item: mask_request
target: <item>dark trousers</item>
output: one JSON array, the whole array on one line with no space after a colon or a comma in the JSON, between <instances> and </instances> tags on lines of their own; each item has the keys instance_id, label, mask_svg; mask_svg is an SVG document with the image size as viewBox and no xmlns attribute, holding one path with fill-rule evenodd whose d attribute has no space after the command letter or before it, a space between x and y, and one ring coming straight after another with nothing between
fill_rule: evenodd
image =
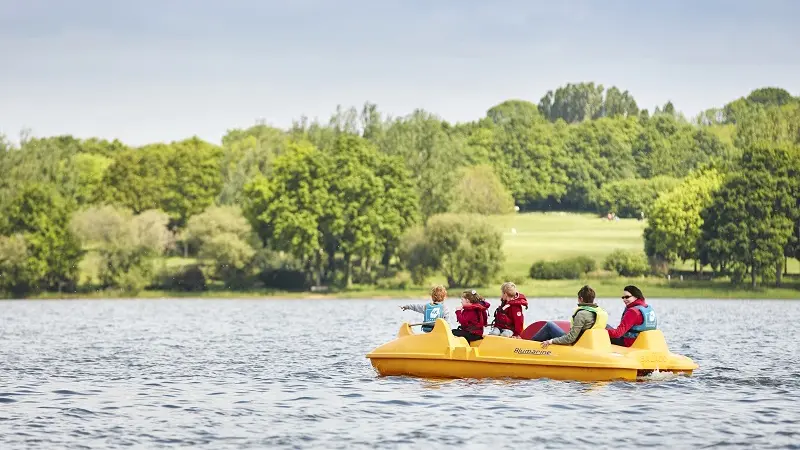
<instances>
[{"instance_id":1,"label":"dark trousers","mask_svg":"<svg viewBox=\"0 0 800 450\"><path fill-rule=\"evenodd\" d=\"M471 342L483 339L483 337L466 331L462 329L458 328L452 330L452 334L457 337L461 337L465 338L469 342Z\"/></svg>"},{"instance_id":2,"label":"dark trousers","mask_svg":"<svg viewBox=\"0 0 800 450\"><path fill-rule=\"evenodd\" d=\"M560 337L566 334L558 325L553 322L548 321L530 340L541 342L551 339L555 338Z\"/></svg>"},{"instance_id":3,"label":"dark trousers","mask_svg":"<svg viewBox=\"0 0 800 450\"><path fill-rule=\"evenodd\" d=\"M624 346L624 338L620 337L618 338L610 338L610 341L612 345ZM606 330L615 328L609 325L606 325Z\"/></svg>"}]
</instances>

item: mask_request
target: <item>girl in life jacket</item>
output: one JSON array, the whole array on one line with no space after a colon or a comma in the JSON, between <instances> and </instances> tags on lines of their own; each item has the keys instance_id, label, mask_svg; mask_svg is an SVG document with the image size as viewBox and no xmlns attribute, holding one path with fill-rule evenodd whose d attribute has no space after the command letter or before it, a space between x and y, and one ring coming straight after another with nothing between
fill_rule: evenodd
<instances>
[{"instance_id":1,"label":"girl in life jacket","mask_svg":"<svg viewBox=\"0 0 800 450\"><path fill-rule=\"evenodd\" d=\"M426 304L408 304L399 307L403 310L411 310L423 314L423 324L421 327L422 331L427 333L433 330L436 319L441 318L449 322L451 321L451 317L450 312L443 301L447 298L447 292L444 286L437 285L430 291L431 302Z\"/></svg>"},{"instance_id":2,"label":"girl in life jacket","mask_svg":"<svg viewBox=\"0 0 800 450\"><path fill-rule=\"evenodd\" d=\"M469 342L483 339L484 328L488 325L488 315L487 310L490 304L474 290L467 290L462 293L461 298L461 307L456 312L456 318L460 325L457 329L452 329L452 334L457 337L463 337Z\"/></svg>"},{"instance_id":3,"label":"girl in life jacket","mask_svg":"<svg viewBox=\"0 0 800 450\"><path fill-rule=\"evenodd\" d=\"M522 307L528 308L528 303L526 298L523 294L518 292L516 286L513 282L506 282L501 287L501 303L494 313L494 319L489 334L498 336L518 338L522 332L524 327L524 316L522 311Z\"/></svg>"}]
</instances>

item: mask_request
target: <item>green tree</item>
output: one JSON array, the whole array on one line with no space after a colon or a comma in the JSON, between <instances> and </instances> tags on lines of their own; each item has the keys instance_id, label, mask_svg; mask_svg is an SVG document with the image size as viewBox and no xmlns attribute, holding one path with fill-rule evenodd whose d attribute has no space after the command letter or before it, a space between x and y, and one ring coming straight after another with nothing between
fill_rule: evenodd
<instances>
[{"instance_id":1,"label":"green tree","mask_svg":"<svg viewBox=\"0 0 800 450\"><path fill-rule=\"evenodd\" d=\"M78 277L78 265L82 257L82 253L79 242L69 230L67 226L71 212L70 203L63 198L54 186L45 184L29 184L18 188L17 193L8 204L5 213L6 217L0 235L22 234L27 245L29 256L25 270L31 280L29 292L35 292L41 289L75 289Z\"/></svg>"},{"instance_id":2,"label":"green tree","mask_svg":"<svg viewBox=\"0 0 800 450\"><path fill-rule=\"evenodd\" d=\"M491 138L492 142L486 150L481 151L487 158L473 158L475 164L482 164L484 160L490 162L503 183L512 194L516 203L523 209L544 208L549 204L560 199L565 194L568 176L565 170L556 162L565 159L564 145L568 132L562 121L559 125L553 126L540 117L529 114L519 118L507 113L500 126L491 125L491 135L486 135L482 127L474 131L473 135L484 134L483 139ZM467 141L467 149L475 156L476 142L471 136Z\"/></svg>"},{"instance_id":3,"label":"green tree","mask_svg":"<svg viewBox=\"0 0 800 450\"><path fill-rule=\"evenodd\" d=\"M414 185L417 189L421 213L424 218L447 211L452 200L450 187L453 183L455 174L452 170L463 164L463 142L448 133L446 124L437 117L422 110L416 110L409 116L392 121L379 147L382 152L388 155L398 157L405 161L406 167L412 175Z\"/></svg>"},{"instance_id":4,"label":"green tree","mask_svg":"<svg viewBox=\"0 0 800 450\"><path fill-rule=\"evenodd\" d=\"M200 247L199 256L202 260L206 261L205 270L209 278L221 280L226 288L241 288L247 285L254 268L253 264L257 251L246 241L231 233L225 233L213 236Z\"/></svg>"},{"instance_id":5,"label":"green tree","mask_svg":"<svg viewBox=\"0 0 800 450\"><path fill-rule=\"evenodd\" d=\"M201 212L213 203L222 188L222 179L220 171L221 149L197 138L197 136L183 141L176 142L171 145L173 150L170 154L171 158L169 162L173 175L167 182L166 194L162 202L162 209L170 215L174 227L183 228L190 217Z\"/></svg>"},{"instance_id":6,"label":"green tree","mask_svg":"<svg viewBox=\"0 0 800 450\"><path fill-rule=\"evenodd\" d=\"M768 105L781 106L796 100L789 92L782 88L774 87L762 87L752 91L746 98L748 102L764 105Z\"/></svg>"},{"instance_id":7,"label":"green tree","mask_svg":"<svg viewBox=\"0 0 800 450\"><path fill-rule=\"evenodd\" d=\"M711 204L712 197L722 185L723 175L715 169L709 169L691 174L679 185L670 190L663 192L655 201L649 212L648 223L644 231L645 252L649 257L672 264L677 261L699 260L698 245L704 221L700 213Z\"/></svg>"},{"instance_id":8,"label":"green tree","mask_svg":"<svg viewBox=\"0 0 800 450\"><path fill-rule=\"evenodd\" d=\"M382 181L382 190L379 206L376 210L380 223L378 229L378 246L382 248L381 263L384 267L384 275L388 275L389 267L393 259L397 255L401 237L405 231L420 221L420 210L418 193L414 186L412 176L400 159L396 157L380 155L375 173ZM367 257L362 266L364 274L370 274L371 257Z\"/></svg>"},{"instance_id":9,"label":"green tree","mask_svg":"<svg viewBox=\"0 0 800 450\"><path fill-rule=\"evenodd\" d=\"M716 162L734 158L736 154L732 146L721 141L714 133L707 129L698 129L677 119L673 115L661 114L648 120L633 147L633 154L636 161L638 172L642 178L652 178L660 175L683 178L691 171L712 162Z\"/></svg>"},{"instance_id":10,"label":"green tree","mask_svg":"<svg viewBox=\"0 0 800 450\"><path fill-rule=\"evenodd\" d=\"M734 140L738 147L744 148L756 145L763 141L782 143L800 143L800 102L795 102L779 107L766 107L759 105L754 105L738 117L737 127Z\"/></svg>"},{"instance_id":11,"label":"green tree","mask_svg":"<svg viewBox=\"0 0 800 450\"><path fill-rule=\"evenodd\" d=\"M556 162L567 175L569 182L560 203L565 207L586 210L593 209L598 190L603 183L636 177L636 167L632 152L632 144L640 129L636 118L623 119L603 118L598 120L584 122L571 128L565 147L565 154Z\"/></svg>"},{"instance_id":12,"label":"green tree","mask_svg":"<svg viewBox=\"0 0 800 450\"><path fill-rule=\"evenodd\" d=\"M180 228L184 226L189 217L200 212L213 203L222 188L221 165L221 149L195 137L170 144L155 144L136 149L119 152L114 161L108 168L102 182L106 186L102 201L130 209L136 214L151 209L159 209L167 213L171 219L171 226Z\"/></svg>"},{"instance_id":13,"label":"green tree","mask_svg":"<svg viewBox=\"0 0 800 450\"><path fill-rule=\"evenodd\" d=\"M135 214L151 209L160 209L169 195L170 182L175 178L175 172L170 164L173 160L174 148L164 144L154 144L135 149L124 150L116 154L113 162L107 169L104 175L102 184L105 188L100 202L117 205L131 210Z\"/></svg>"},{"instance_id":14,"label":"green tree","mask_svg":"<svg viewBox=\"0 0 800 450\"><path fill-rule=\"evenodd\" d=\"M239 129L230 130L222 139L223 146L221 160L222 187L217 200L221 204L233 204L242 202L241 194L245 184L258 175L270 177L272 163L276 157L285 151L288 140L288 135L285 131L262 124L259 124L243 130Z\"/></svg>"},{"instance_id":15,"label":"green tree","mask_svg":"<svg viewBox=\"0 0 800 450\"><path fill-rule=\"evenodd\" d=\"M439 262L438 257L434 252L435 250L428 240L426 233L426 228L423 224L409 228L402 236L400 242L398 253L403 264L409 271L413 282L418 285L423 285L427 278L431 277L438 266Z\"/></svg>"},{"instance_id":16,"label":"green tree","mask_svg":"<svg viewBox=\"0 0 800 450\"><path fill-rule=\"evenodd\" d=\"M227 288L243 286L247 279L252 274L254 267L254 260L257 250L257 245L251 225L244 216L239 206L211 206L203 212L190 218L185 231L187 240L198 249L198 257L204 261L204 271L209 278L222 280Z\"/></svg>"},{"instance_id":17,"label":"green tree","mask_svg":"<svg viewBox=\"0 0 800 450\"><path fill-rule=\"evenodd\" d=\"M369 142L358 136L346 133L340 133L335 142L331 154L336 171L329 174L332 198L328 211L325 229L326 252L332 268L337 250L342 252L344 263L344 285L348 287L352 284L353 262L355 256L366 258L377 255L383 249L378 241L381 209L381 198L384 193L382 182L375 170L378 164L378 153Z\"/></svg>"},{"instance_id":18,"label":"green tree","mask_svg":"<svg viewBox=\"0 0 800 450\"><path fill-rule=\"evenodd\" d=\"M460 169L454 189L454 201L451 206L452 212L473 213L484 215L507 214L514 212L514 202L513 198L503 185L491 166L485 164Z\"/></svg>"},{"instance_id":19,"label":"green tree","mask_svg":"<svg viewBox=\"0 0 800 450\"><path fill-rule=\"evenodd\" d=\"M603 116L608 117L614 117L618 116L627 117L636 117L639 113L638 105L632 95L627 91L621 91L615 86L613 86L606 91L606 93L603 110Z\"/></svg>"},{"instance_id":20,"label":"green tree","mask_svg":"<svg viewBox=\"0 0 800 450\"><path fill-rule=\"evenodd\" d=\"M424 279L427 275L436 271L442 271L450 288L487 284L498 274L504 262L504 255L502 249L502 233L491 225L483 216L471 214L442 214L431 217L425 225L420 228L409 230L403 240L409 240L403 245L405 262L415 280Z\"/></svg>"},{"instance_id":21,"label":"green tree","mask_svg":"<svg viewBox=\"0 0 800 450\"><path fill-rule=\"evenodd\" d=\"M795 226L792 222L793 211L797 208L797 193L794 189L798 165L797 149L792 146L762 142L744 150L740 171L729 176L722 187L715 193L711 204L701 215L703 219L701 253L703 260L731 274L732 281L738 282L749 272L751 286L755 288L759 275L764 281L776 275L776 268L782 263L785 250L791 241L791 236Z\"/></svg>"},{"instance_id":22,"label":"green tree","mask_svg":"<svg viewBox=\"0 0 800 450\"><path fill-rule=\"evenodd\" d=\"M560 119L568 123L574 123L604 117L613 117L617 116L634 117L639 114L639 109L633 96L627 91L622 91L614 85L607 92L602 85L596 85L592 82L584 82L580 83L569 83L553 91L548 91L539 103L538 108L544 116L553 123Z\"/></svg>"},{"instance_id":23,"label":"green tree","mask_svg":"<svg viewBox=\"0 0 800 450\"><path fill-rule=\"evenodd\" d=\"M530 102L522 100L507 100L489 109L486 115L495 125L502 126L530 126L537 123L541 123L544 119L536 105Z\"/></svg>"},{"instance_id":24,"label":"green tree","mask_svg":"<svg viewBox=\"0 0 800 450\"><path fill-rule=\"evenodd\" d=\"M244 241L254 243L254 236L251 224L246 220L240 207L235 205L222 205L220 206L211 206L201 213L190 218L185 229L185 238L191 245L199 247L205 242L209 241L213 236L228 233L233 234L237 238Z\"/></svg>"},{"instance_id":25,"label":"green tree","mask_svg":"<svg viewBox=\"0 0 800 450\"><path fill-rule=\"evenodd\" d=\"M539 109L551 122L561 119L568 123L574 123L602 117L604 104L603 92L605 88L592 82L569 83L553 91L548 91L539 103Z\"/></svg>"},{"instance_id":26,"label":"green tree","mask_svg":"<svg viewBox=\"0 0 800 450\"><path fill-rule=\"evenodd\" d=\"M31 255L26 241L24 235L20 234L15 234L11 236L0 236L0 293L9 293L15 296L21 297L35 288L37 281L36 274L32 272L32 268L29 262Z\"/></svg>"},{"instance_id":27,"label":"green tree","mask_svg":"<svg viewBox=\"0 0 800 450\"><path fill-rule=\"evenodd\" d=\"M4 197L10 198L17 194L19 188L27 185L39 183L52 185L58 188L59 192L68 200L72 197L67 194L74 186L75 182L73 172L63 170L64 162L80 151L80 142L70 136L55 136L57 137L24 139L21 145L0 154L0 191L4 191Z\"/></svg>"},{"instance_id":28,"label":"green tree","mask_svg":"<svg viewBox=\"0 0 800 450\"><path fill-rule=\"evenodd\" d=\"M668 191L675 187L679 182L677 178L659 176L651 179L638 179L620 180L605 184L597 191L595 202L597 206L597 211L602 214L612 212L621 218L639 218L649 214L650 208L661 193Z\"/></svg>"},{"instance_id":29,"label":"green tree","mask_svg":"<svg viewBox=\"0 0 800 450\"><path fill-rule=\"evenodd\" d=\"M91 204L101 197L104 187L102 183L105 172L114 160L99 153L77 153L66 160L62 170L72 172L75 177L75 183L71 195L79 206Z\"/></svg>"},{"instance_id":30,"label":"green tree","mask_svg":"<svg viewBox=\"0 0 800 450\"><path fill-rule=\"evenodd\" d=\"M199 249L198 256L204 263L203 269L207 277L222 280L226 288L242 287L253 273L255 266L255 258L259 246L251 225L244 216L239 206L211 206L201 213L190 218L185 231L187 241Z\"/></svg>"},{"instance_id":31,"label":"green tree","mask_svg":"<svg viewBox=\"0 0 800 450\"><path fill-rule=\"evenodd\" d=\"M103 288L112 288L135 294L145 288L154 278L153 259L163 254L173 242L174 237L168 229L169 216L160 210L148 210L136 215L129 210L108 205L89 207L75 213L70 221L69 228L88 246L95 249L100 257L98 275Z\"/></svg>"},{"instance_id":32,"label":"green tree","mask_svg":"<svg viewBox=\"0 0 800 450\"><path fill-rule=\"evenodd\" d=\"M331 158L317 149L309 141L291 142L285 153L275 159L272 179L259 176L245 185L243 211L264 244L274 250L290 252L302 265L307 274L314 275L317 284L321 284L324 277L325 252L324 243L324 224L334 206L329 174L333 171Z\"/></svg>"}]
</instances>

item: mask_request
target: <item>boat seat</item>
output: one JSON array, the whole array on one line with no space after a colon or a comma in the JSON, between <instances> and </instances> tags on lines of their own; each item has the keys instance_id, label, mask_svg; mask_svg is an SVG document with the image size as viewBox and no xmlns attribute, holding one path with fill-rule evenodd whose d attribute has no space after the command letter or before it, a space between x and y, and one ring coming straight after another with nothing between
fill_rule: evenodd
<instances>
[{"instance_id":1,"label":"boat seat","mask_svg":"<svg viewBox=\"0 0 800 450\"><path fill-rule=\"evenodd\" d=\"M663 333L659 330L652 330L646 331L640 333L630 348L640 350L646 350L662 352L669 352Z\"/></svg>"},{"instance_id":2,"label":"boat seat","mask_svg":"<svg viewBox=\"0 0 800 450\"><path fill-rule=\"evenodd\" d=\"M611 342L606 329L590 329L585 331L574 345L575 347L579 347L596 351L611 352Z\"/></svg>"}]
</instances>

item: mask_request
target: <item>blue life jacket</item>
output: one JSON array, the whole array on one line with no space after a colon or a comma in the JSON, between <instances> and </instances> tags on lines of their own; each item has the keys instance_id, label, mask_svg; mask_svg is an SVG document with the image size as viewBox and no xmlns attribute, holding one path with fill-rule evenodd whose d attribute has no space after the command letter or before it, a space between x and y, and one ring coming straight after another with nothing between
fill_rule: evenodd
<instances>
[{"instance_id":1,"label":"blue life jacket","mask_svg":"<svg viewBox=\"0 0 800 450\"><path fill-rule=\"evenodd\" d=\"M425 307L423 319L423 322L431 322L431 325L422 325L421 328L423 332L428 332L432 331L433 327L433 323L439 318L443 318L444 314L444 307L443 303L434 304L428 303Z\"/></svg>"},{"instance_id":2,"label":"blue life jacket","mask_svg":"<svg viewBox=\"0 0 800 450\"><path fill-rule=\"evenodd\" d=\"M642 324L636 325L630 328L630 330L623 335L623 338L635 339L642 331L657 330L657 319L655 311L650 305L645 306L637 305L633 307L637 309L642 313L643 320ZM625 312L623 311L623 317Z\"/></svg>"}]
</instances>

